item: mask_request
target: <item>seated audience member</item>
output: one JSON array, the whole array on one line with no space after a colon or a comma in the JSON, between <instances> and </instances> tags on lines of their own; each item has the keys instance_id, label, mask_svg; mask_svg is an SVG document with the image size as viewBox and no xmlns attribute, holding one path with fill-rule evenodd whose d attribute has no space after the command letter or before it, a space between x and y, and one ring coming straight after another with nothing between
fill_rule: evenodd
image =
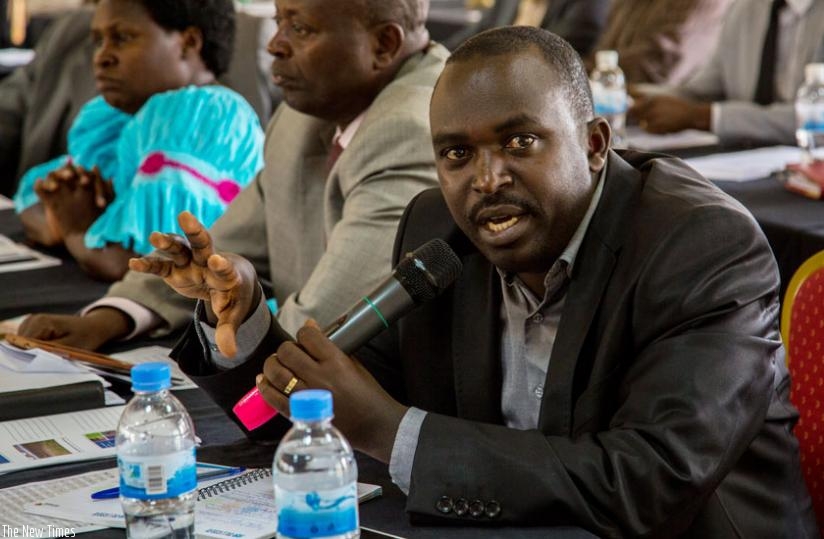
<instances>
[{"instance_id":1,"label":"seated audience member","mask_svg":"<svg viewBox=\"0 0 824 539\"><path fill-rule=\"evenodd\" d=\"M451 50L473 35L495 27L510 25L518 25L539 27L557 34L567 40L582 56L590 53L602 32L605 25L610 7L610 0L497 0L492 7L485 11L480 20L445 40L444 44Z\"/></svg>"},{"instance_id":2,"label":"seated audience member","mask_svg":"<svg viewBox=\"0 0 824 539\"><path fill-rule=\"evenodd\" d=\"M68 131L81 108L97 94L92 65L94 52L90 29L93 12L92 6L85 6L61 15L52 22L36 44L36 57L31 63L16 70L0 82L0 194L11 196L15 193L19 179L30 168L66 153ZM267 19L240 12L235 14L236 24L232 60L227 71L217 79L245 97L255 110L262 124L271 116L273 96L270 87L268 64L264 67L253 61L253 55L265 50L265 42L271 35L275 23Z\"/></svg>"},{"instance_id":3,"label":"seated audience member","mask_svg":"<svg viewBox=\"0 0 824 539\"><path fill-rule=\"evenodd\" d=\"M652 2L645 0L622 0L613 3L605 28L593 51L609 49L618 51L620 65L629 83L647 83L680 84L699 67L704 64L715 47L723 16L732 0L659 0ZM591 71L594 66L594 55L586 58L587 70Z\"/></svg>"},{"instance_id":4,"label":"seated audience member","mask_svg":"<svg viewBox=\"0 0 824 539\"><path fill-rule=\"evenodd\" d=\"M262 166L263 133L253 110L238 93L216 84L216 77L227 70L234 30L234 9L231 0L214 0L194 3L121 0L102 0L97 5L90 29L95 43L94 75L101 94L82 107L69 132L68 154L32 168L24 175L14 199L29 240L48 246L63 244L89 275L105 280L118 280L127 270L128 258L152 251L147 237L153 229L175 229L177 213L188 209L210 225Z\"/></svg>"},{"instance_id":5,"label":"seated audience member","mask_svg":"<svg viewBox=\"0 0 824 539\"><path fill-rule=\"evenodd\" d=\"M309 316L325 325L383 279L390 269L391 248L399 219L412 196L438 184L429 138L428 105L433 86L449 53L440 45L430 42L424 25L428 4L419 0L277 0L278 30L269 44L274 80L282 89L285 103L277 111L267 130L264 168L252 184L239 195L210 230L217 245L254 261L256 272L269 282L279 306L277 316L282 326L296 332ZM190 321L194 302L175 293L160 278L131 271L109 290L107 297L80 316L40 315L29 317L21 327L22 334L94 349L107 341L154 329L161 331L183 327ZM181 255L176 259L185 267L183 279L200 280L203 269ZM157 246L168 247L172 240L163 238Z\"/></svg>"},{"instance_id":6,"label":"seated audience member","mask_svg":"<svg viewBox=\"0 0 824 539\"><path fill-rule=\"evenodd\" d=\"M431 98L430 121L441 190L428 190L410 202L398 232L394 260L434 237L447 238L463 262L463 274L442 296L414 311L349 358L310 323L290 342L260 304L245 300L257 290L252 263L229 253L214 254L207 233L193 222L183 226L196 250L187 254L210 268L210 285L198 291L200 325L192 325L174 352L182 367L223 406L231 406L255 381L265 399L288 417L291 389L326 388L334 393L335 423L354 447L387 464L394 481L408 493L407 510L413 516L473 525L579 525L602 537L815 537L817 531L800 471L797 442L790 431L798 416L788 399L789 383L778 328L778 273L769 245L749 212L677 158L610 149L610 127L594 114L586 73L577 54L563 39L536 28L510 27L483 32L459 47L448 61ZM139 262L187 294L172 262ZM215 341L210 327L216 317L219 328L245 318L237 333L220 329ZM276 419L260 430L276 436L287 424Z\"/></svg>"},{"instance_id":7,"label":"seated audience member","mask_svg":"<svg viewBox=\"0 0 824 539\"><path fill-rule=\"evenodd\" d=\"M724 143L742 141L769 144L795 144L795 120L793 104L797 90L804 81L804 68L807 63L824 60L817 51L824 32L824 2L813 0L738 0L727 11L716 47L708 62L681 86L640 91L630 114L637 119L641 127L652 133L668 133L690 128L710 130L718 135Z\"/></svg>"}]
</instances>

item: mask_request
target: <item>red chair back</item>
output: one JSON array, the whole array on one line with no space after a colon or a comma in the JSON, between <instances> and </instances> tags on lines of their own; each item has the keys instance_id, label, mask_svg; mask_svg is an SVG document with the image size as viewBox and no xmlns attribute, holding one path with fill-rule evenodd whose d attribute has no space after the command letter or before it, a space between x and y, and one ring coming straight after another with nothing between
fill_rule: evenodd
<instances>
[{"instance_id":1,"label":"red chair back","mask_svg":"<svg viewBox=\"0 0 824 539\"><path fill-rule=\"evenodd\" d=\"M787 352L788 367L792 378L791 401L799 410L800 418L794 432L799 441L802 470L811 496L816 516L824 536L824 250L809 259L796 271L787 290L782 308L782 335Z\"/></svg>"}]
</instances>

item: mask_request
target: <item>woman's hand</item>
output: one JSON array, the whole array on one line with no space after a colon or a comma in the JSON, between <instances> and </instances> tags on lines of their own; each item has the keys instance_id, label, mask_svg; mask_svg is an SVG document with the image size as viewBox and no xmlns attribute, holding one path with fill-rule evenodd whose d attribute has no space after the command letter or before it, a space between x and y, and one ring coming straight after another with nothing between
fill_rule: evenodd
<instances>
[{"instance_id":1,"label":"woman's hand","mask_svg":"<svg viewBox=\"0 0 824 539\"><path fill-rule=\"evenodd\" d=\"M72 234L83 234L100 215L113 197L110 183L102 179L96 166L91 172L70 163L50 173L45 179L37 180L34 189L42 204L48 229L53 237L63 239Z\"/></svg>"}]
</instances>

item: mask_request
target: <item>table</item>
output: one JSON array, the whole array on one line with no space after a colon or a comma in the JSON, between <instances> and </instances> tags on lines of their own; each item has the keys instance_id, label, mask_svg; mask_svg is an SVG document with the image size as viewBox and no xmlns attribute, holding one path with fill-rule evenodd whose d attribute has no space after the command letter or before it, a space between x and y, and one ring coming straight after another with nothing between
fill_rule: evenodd
<instances>
[{"instance_id":1,"label":"table","mask_svg":"<svg viewBox=\"0 0 824 539\"><path fill-rule=\"evenodd\" d=\"M386 465L358 453L359 481L382 485L383 495L360 506L360 519L363 526L410 538L432 539L448 537L459 539L509 538L590 539L596 537L583 530L570 527L549 528L545 527L523 528L502 527L492 528L421 526L411 527L404 512L405 496L390 482ZM249 441L243 433L205 393L198 389L174 392L193 416L197 433L205 445L198 450L198 458L206 462L253 467L270 467L276 444ZM101 461L86 462L13 472L0 476L0 488L95 470L114 467L114 458ZM84 534L80 537L91 539L121 539L125 536L124 529L107 529Z\"/></svg>"},{"instance_id":2,"label":"table","mask_svg":"<svg viewBox=\"0 0 824 539\"><path fill-rule=\"evenodd\" d=\"M749 182L717 182L720 188L738 200L749 209L767 237L777 261L781 278L781 295L782 299L793 273L807 258L819 251L824 250L824 201L811 200L788 191L775 179L768 178Z\"/></svg>"},{"instance_id":3,"label":"table","mask_svg":"<svg viewBox=\"0 0 824 539\"><path fill-rule=\"evenodd\" d=\"M104 295L110 284L96 281L85 275L74 260L63 250L51 250L47 252L63 260L63 265L23 272L0 273L0 320L34 312L71 313ZM13 210L0 210L0 233L16 241L22 241L24 237L22 225Z\"/></svg>"}]
</instances>

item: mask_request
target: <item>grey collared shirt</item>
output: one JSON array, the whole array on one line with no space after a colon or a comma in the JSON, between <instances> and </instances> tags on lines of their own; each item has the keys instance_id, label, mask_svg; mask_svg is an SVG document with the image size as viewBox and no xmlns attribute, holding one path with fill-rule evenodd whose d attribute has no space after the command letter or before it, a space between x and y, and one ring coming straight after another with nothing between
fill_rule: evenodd
<instances>
[{"instance_id":1,"label":"grey collared shirt","mask_svg":"<svg viewBox=\"0 0 824 539\"><path fill-rule=\"evenodd\" d=\"M503 379L502 383L501 410L506 425L511 428L524 430L537 428L542 398L544 393L551 352L559 325L567 286L579 249L601 197L606 169L606 165L602 170L588 209L565 250L549 270L544 281L546 292L540 299L515 276L498 270L501 279L503 296L500 314L502 324L501 357ZM394 442L389 469L392 481L407 494L410 484L412 467L422 424L427 413L412 406L402 419Z\"/></svg>"}]
</instances>

